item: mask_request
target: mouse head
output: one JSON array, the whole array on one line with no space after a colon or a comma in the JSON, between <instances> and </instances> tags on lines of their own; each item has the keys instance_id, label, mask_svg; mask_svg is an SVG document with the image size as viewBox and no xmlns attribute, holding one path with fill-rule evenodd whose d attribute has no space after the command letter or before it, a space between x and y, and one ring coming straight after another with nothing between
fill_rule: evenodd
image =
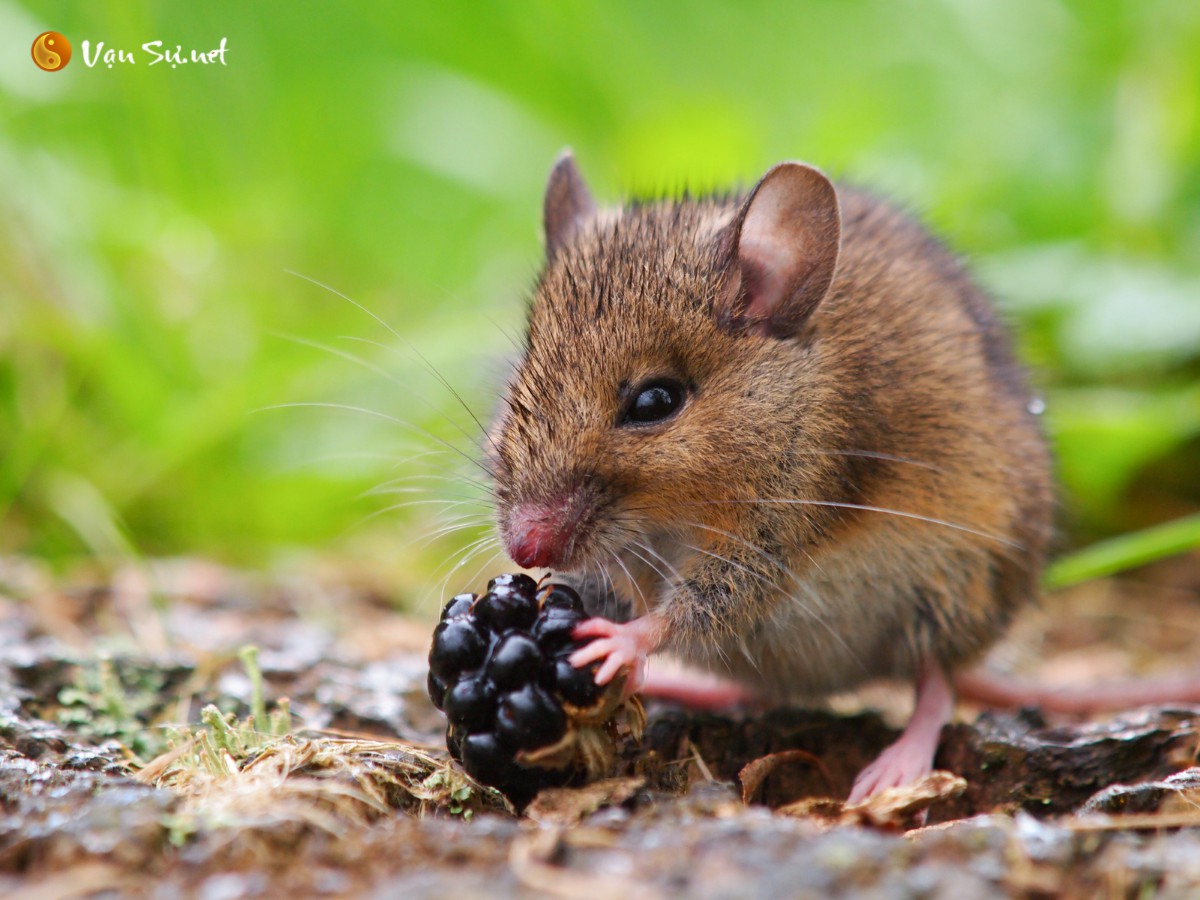
<instances>
[{"instance_id":1,"label":"mouse head","mask_svg":"<svg viewBox=\"0 0 1200 900\"><path fill-rule=\"evenodd\" d=\"M804 410L795 390L811 315L830 288L839 255L840 221L837 197L831 182L815 168L787 161L771 169L747 196L637 202L616 210L598 209L569 152L560 158L550 175L544 206L546 262L535 289L522 358L491 433L500 532L510 556L521 566L570 570L605 564L659 536L703 538L736 525L714 497L753 496L760 467L771 464L769 447Z\"/></svg>"}]
</instances>

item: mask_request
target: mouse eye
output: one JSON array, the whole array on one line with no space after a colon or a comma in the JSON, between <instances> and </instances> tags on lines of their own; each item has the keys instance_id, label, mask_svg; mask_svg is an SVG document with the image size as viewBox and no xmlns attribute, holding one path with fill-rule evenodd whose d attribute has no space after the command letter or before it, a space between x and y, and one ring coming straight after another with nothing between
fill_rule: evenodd
<instances>
[{"instance_id":1,"label":"mouse eye","mask_svg":"<svg viewBox=\"0 0 1200 900\"><path fill-rule=\"evenodd\" d=\"M657 423L670 417L682 406L684 399L684 386L678 382L670 379L656 379L643 383L636 388L631 393L622 417L621 424L643 425Z\"/></svg>"}]
</instances>

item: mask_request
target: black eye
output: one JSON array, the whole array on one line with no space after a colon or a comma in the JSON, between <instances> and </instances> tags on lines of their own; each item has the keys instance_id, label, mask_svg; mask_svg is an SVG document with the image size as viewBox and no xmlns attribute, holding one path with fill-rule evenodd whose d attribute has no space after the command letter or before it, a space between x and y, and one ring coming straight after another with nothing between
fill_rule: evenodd
<instances>
[{"instance_id":1,"label":"black eye","mask_svg":"<svg viewBox=\"0 0 1200 900\"><path fill-rule=\"evenodd\" d=\"M679 382L667 379L657 379L639 385L632 394L622 419L622 424L649 424L658 422L670 417L682 406L684 398L684 387Z\"/></svg>"}]
</instances>

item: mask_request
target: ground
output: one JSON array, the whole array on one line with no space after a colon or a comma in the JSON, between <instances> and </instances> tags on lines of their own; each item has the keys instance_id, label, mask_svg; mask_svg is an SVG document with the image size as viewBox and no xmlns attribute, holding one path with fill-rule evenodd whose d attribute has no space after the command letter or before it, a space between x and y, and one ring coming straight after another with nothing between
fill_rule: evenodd
<instances>
[{"instance_id":1,"label":"ground","mask_svg":"<svg viewBox=\"0 0 1200 900\"><path fill-rule=\"evenodd\" d=\"M433 620L396 613L381 587L330 569L278 577L245 575L192 559L145 563L106 573L55 577L35 561L0 561L0 628L0 894L7 897L174 896L217 898L402 893L407 896L925 896L1195 896L1200 890L1200 706L1153 707L1085 720L965 708L943 735L936 775L917 790L853 811L840 804L856 771L892 738L905 712L905 695L889 689L836 699L825 709L703 716L652 704L641 741L625 740L614 776L583 789L543 793L520 818L494 793L472 784L446 757L442 719L424 694L425 657ZM1200 645L1200 560L1192 558L1054 595L1024 617L986 665L1054 683L1082 683L1194 667Z\"/></svg>"}]
</instances>

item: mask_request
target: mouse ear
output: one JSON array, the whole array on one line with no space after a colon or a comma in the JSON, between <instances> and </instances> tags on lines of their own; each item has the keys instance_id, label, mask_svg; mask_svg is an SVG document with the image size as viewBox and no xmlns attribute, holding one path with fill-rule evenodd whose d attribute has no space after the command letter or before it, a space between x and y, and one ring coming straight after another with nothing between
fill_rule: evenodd
<instances>
[{"instance_id":1,"label":"mouse ear","mask_svg":"<svg viewBox=\"0 0 1200 900\"><path fill-rule=\"evenodd\" d=\"M771 168L750 193L725 238L739 272L727 299L719 304L721 317L728 324L780 338L792 336L798 331L828 291L834 275L840 248L840 212L835 188L827 177L816 168L796 162L783 162Z\"/></svg>"},{"instance_id":2,"label":"mouse ear","mask_svg":"<svg viewBox=\"0 0 1200 900\"><path fill-rule=\"evenodd\" d=\"M591 194L576 164L571 150L567 147L559 156L549 176L544 202L544 227L547 258L552 258L572 237L585 222L596 214L596 206Z\"/></svg>"}]
</instances>

